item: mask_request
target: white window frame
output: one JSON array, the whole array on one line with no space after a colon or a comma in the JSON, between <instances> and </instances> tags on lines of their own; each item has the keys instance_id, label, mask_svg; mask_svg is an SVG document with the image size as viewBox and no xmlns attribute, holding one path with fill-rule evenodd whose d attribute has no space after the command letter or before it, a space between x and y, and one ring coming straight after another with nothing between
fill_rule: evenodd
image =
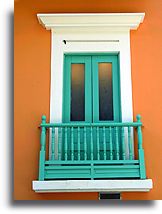
<instances>
[{"instance_id":1,"label":"white window frame","mask_svg":"<svg viewBox=\"0 0 162 214\"><path fill-rule=\"evenodd\" d=\"M117 34L112 33L104 34L81 34L77 35L73 34L56 34L52 29L52 45L51 76L51 85L50 108L50 122L62 122L63 85L63 66L64 54L69 53L119 53L120 59L120 83L121 91L120 89L121 97L121 116L122 122L127 121L131 122L133 119L132 94L131 68L130 55L130 40L128 31ZM66 44L62 41L67 41ZM102 41L100 42L101 37Z\"/></svg>"},{"instance_id":2,"label":"white window frame","mask_svg":"<svg viewBox=\"0 0 162 214\"><path fill-rule=\"evenodd\" d=\"M63 93L63 63L65 53L119 53L120 59L120 79L121 113L121 118L122 122L133 122L132 88L131 71L130 37L130 29L136 29L143 21L145 13L106 13L104 14L38 14L38 20L47 30L51 29L51 75L50 110L50 122L52 123L56 122L61 123L62 121ZM126 140L126 148L128 144ZM133 140L133 133L132 135L132 142ZM128 156L128 151L126 155Z\"/></svg>"}]
</instances>

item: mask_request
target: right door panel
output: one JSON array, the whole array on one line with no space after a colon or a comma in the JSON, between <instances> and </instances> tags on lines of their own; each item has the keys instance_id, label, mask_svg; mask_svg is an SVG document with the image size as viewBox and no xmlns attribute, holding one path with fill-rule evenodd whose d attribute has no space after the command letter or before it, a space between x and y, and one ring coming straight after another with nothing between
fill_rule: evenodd
<instances>
[{"instance_id":1,"label":"right door panel","mask_svg":"<svg viewBox=\"0 0 162 214\"><path fill-rule=\"evenodd\" d=\"M112 55L108 56L92 56L92 67L93 89L93 122L111 122L109 121L119 122L121 118L120 117L120 90L119 73L118 56L116 55Z\"/></svg>"}]
</instances>

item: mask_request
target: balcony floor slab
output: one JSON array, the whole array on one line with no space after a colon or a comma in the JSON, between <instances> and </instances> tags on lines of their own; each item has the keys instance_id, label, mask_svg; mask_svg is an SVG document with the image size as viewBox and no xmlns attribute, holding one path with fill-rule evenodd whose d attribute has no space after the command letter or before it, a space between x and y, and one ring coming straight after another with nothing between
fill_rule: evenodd
<instances>
[{"instance_id":1,"label":"balcony floor slab","mask_svg":"<svg viewBox=\"0 0 162 214\"><path fill-rule=\"evenodd\" d=\"M37 181L33 181L32 184L32 188L35 192L39 193L56 192L114 192L118 193L123 192L146 192L150 191L153 187L152 179L146 179L142 180L138 179L135 180L129 179L125 180L65 180Z\"/></svg>"}]
</instances>

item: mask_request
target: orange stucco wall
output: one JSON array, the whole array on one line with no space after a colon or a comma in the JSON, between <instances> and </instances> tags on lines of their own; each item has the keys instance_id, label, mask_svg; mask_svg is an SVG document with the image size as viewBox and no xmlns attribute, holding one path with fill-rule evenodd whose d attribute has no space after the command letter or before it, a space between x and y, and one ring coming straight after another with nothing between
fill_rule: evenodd
<instances>
[{"instance_id":1,"label":"orange stucco wall","mask_svg":"<svg viewBox=\"0 0 162 214\"><path fill-rule=\"evenodd\" d=\"M113 0L102 0L102 4L97 0L78 1L70 0L48 0L44 1L36 0L15 0L15 36L14 40L15 48L14 55L15 53L14 94L14 166L14 198L18 200L74 199L98 200L98 193L61 193L39 194L32 191L31 184L32 180L37 179L38 172L39 138L40 133L38 127L42 114L46 114L49 121L50 87L50 31L46 31L38 22L36 16L37 13L92 12L146 12L144 22L137 31L131 31L131 38L132 75L134 119L137 113L141 113L144 126L143 133L144 145L146 162L147 176L153 179L154 187L149 193L122 193L122 199L162 199L162 99L162 7L162 0L132 0L134 1L126 0L119 1Z\"/></svg>"}]
</instances>

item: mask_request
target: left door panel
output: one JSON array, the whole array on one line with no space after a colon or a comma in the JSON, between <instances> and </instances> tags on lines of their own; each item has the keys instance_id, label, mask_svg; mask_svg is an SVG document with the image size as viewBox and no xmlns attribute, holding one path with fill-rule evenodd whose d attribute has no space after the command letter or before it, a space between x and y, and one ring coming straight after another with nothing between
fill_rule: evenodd
<instances>
[{"instance_id":1,"label":"left door panel","mask_svg":"<svg viewBox=\"0 0 162 214\"><path fill-rule=\"evenodd\" d=\"M91 109L92 103L92 99L91 66L91 57L89 56L79 56L65 55L64 60L64 69L63 96L63 122L92 122L92 107Z\"/></svg>"}]
</instances>

